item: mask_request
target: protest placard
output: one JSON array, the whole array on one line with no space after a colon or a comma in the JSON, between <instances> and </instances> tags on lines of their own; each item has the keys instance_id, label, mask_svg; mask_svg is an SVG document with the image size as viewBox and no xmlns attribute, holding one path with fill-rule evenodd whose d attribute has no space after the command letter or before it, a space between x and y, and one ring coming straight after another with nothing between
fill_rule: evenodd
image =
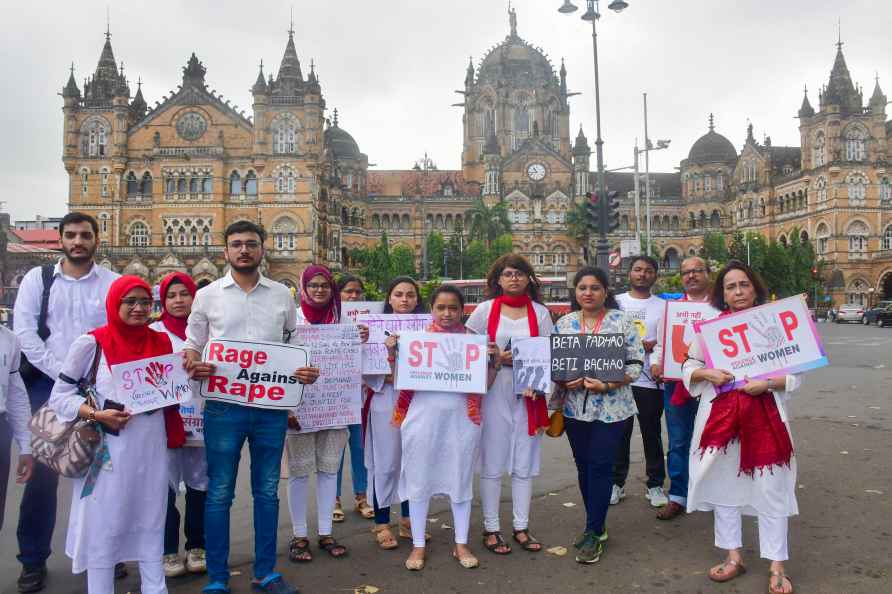
<instances>
[{"instance_id":1,"label":"protest placard","mask_svg":"<svg viewBox=\"0 0 892 594\"><path fill-rule=\"evenodd\" d=\"M557 381L570 381L583 377L598 379L604 382L616 382L624 380L626 352L625 337L620 333L606 334L553 334L550 338L551 379Z\"/></svg>"},{"instance_id":2,"label":"protest placard","mask_svg":"<svg viewBox=\"0 0 892 594\"><path fill-rule=\"evenodd\" d=\"M485 394L487 387L487 339L486 335L413 332L404 332L400 334L397 361L396 389Z\"/></svg>"},{"instance_id":3,"label":"protest placard","mask_svg":"<svg viewBox=\"0 0 892 594\"><path fill-rule=\"evenodd\" d=\"M514 394L522 394L528 388L544 393L550 392L550 344L548 336L515 339L512 343L513 378Z\"/></svg>"},{"instance_id":4,"label":"protest placard","mask_svg":"<svg viewBox=\"0 0 892 594\"><path fill-rule=\"evenodd\" d=\"M217 400L251 407L275 409L295 409L300 403L304 387L293 374L297 369L307 366L309 359L307 348L279 343L215 339L208 342L203 352L203 360L215 366L215 372L201 383L201 395L210 400Z\"/></svg>"},{"instance_id":5,"label":"protest placard","mask_svg":"<svg viewBox=\"0 0 892 594\"><path fill-rule=\"evenodd\" d=\"M126 411L136 414L190 401L193 395L188 375L183 366L183 357L181 353L175 353L112 365L111 371L115 386L115 400L124 405Z\"/></svg>"},{"instance_id":6,"label":"protest placard","mask_svg":"<svg viewBox=\"0 0 892 594\"><path fill-rule=\"evenodd\" d=\"M735 381L717 389L722 392L741 387L747 379L761 379L806 371L827 365L829 362L803 294L695 324L694 328L704 352L706 368L727 370L734 375Z\"/></svg>"},{"instance_id":7,"label":"protest placard","mask_svg":"<svg viewBox=\"0 0 892 594\"><path fill-rule=\"evenodd\" d=\"M359 315L376 314L383 313L384 303L379 301L355 301L351 302L343 301L341 305L340 319L342 323L357 323L357 319Z\"/></svg>"},{"instance_id":8,"label":"protest placard","mask_svg":"<svg viewBox=\"0 0 892 594\"><path fill-rule=\"evenodd\" d=\"M186 404L180 404L180 414L183 420L186 437L186 447L204 447L203 410L202 401L198 398L194 398ZM197 394L198 390L193 387L193 393Z\"/></svg>"},{"instance_id":9,"label":"protest placard","mask_svg":"<svg viewBox=\"0 0 892 594\"><path fill-rule=\"evenodd\" d=\"M686 359L689 347L695 338L694 323L708 320L718 316L719 312L708 303L688 301L666 301L663 323L663 352L661 364L663 369L663 378L667 380L682 380L682 365Z\"/></svg>"},{"instance_id":10,"label":"protest placard","mask_svg":"<svg viewBox=\"0 0 892 594\"><path fill-rule=\"evenodd\" d=\"M314 384L305 386L302 400L295 413L302 430L318 429L330 427L340 427L361 423L361 389L362 360L359 330L355 324L321 324L296 327L293 339L310 350L313 366L320 368L320 376Z\"/></svg>"},{"instance_id":11,"label":"protest placard","mask_svg":"<svg viewBox=\"0 0 892 594\"><path fill-rule=\"evenodd\" d=\"M388 334L401 334L405 332L419 332L425 330L430 324L433 317L429 314L359 314L356 323L366 325L369 329L369 340L362 346L363 374L370 375L385 375L391 373L387 350L384 344Z\"/></svg>"}]
</instances>

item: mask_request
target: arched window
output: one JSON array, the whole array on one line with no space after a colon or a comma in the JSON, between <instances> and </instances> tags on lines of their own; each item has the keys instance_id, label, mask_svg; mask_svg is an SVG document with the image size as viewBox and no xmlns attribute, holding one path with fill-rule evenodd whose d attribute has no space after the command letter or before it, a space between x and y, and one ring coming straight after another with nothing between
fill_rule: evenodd
<instances>
[{"instance_id":1,"label":"arched window","mask_svg":"<svg viewBox=\"0 0 892 594\"><path fill-rule=\"evenodd\" d=\"M381 227L381 223L380 218L378 214L373 214L372 217L372 228L376 230L380 229Z\"/></svg>"},{"instance_id":2,"label":"arched window","mask_svg":"<svg viewBox=\"0 0 892 594\"><path fill-rule=\"evenodd\" d=\"M712 175L708 174L707 173L704 177L704 191L707 192L711 192L712 190L713 183L713 179Z\"/></svg>"},{"instance_id":3,"label":"arched window","mask_svg":"<svg viewBox=\"0 0 892 594\"><path fill-rule=\"evenodd\" d=\"M514 109L514 133L522 137L528 136L530 132L530 112L524 100Z\"/></svg>"},{"instance_id":4,"label":"arched window","mask_svg":"<svg viewBox=\"0 0 892 594\"><path fill-rule=\"evenodd\" d=\"M151 198L152 194L152 176L147 171L142 177L140 184L139 192L142 196Z\"/></svg>"},{"instance_id":5,"label":"arched window","mask_svg":"<svg viewBox=\"0 0 892 594\"><path fill-rule=\"evenodd\" d=\"M256 175L253 171L249 171L245 178L245 193L250 197L257 197L257 179Z\"/></svg>"},{"instance_id":6,"label":"arched window","mask_svg":"<svg viewBox=\"0 0 892 594\"><path fill-rule=\"evenodd\" d=\"M302 231L301 223L294 220L286 216L279 219L273 224L272 231L274 246L276 250L292 250L296 249L298 233Z\"/></svg>"},{"instance_id":7,"label":"arched window","mask_svg":"<svg viewBox=\"0 0 892 594\"><path fill-rule=\"evenodd\" d=\"M820 131L815 136L813 147L813 167L816 168L823 166L825 163L825 151L826 145L824 132Z\"/></svg>"},{"instance_id":8,"label":"arched window","mask_svg":"<svg viewBox=\"0 0 892 594\"><path fill-rule=\"evenodd\" d=\"M629 228L629 218L627 215L623 215L620 220L620 229L623 230L628 230Z\"/></svg>"},{"instance_id":9,"label":"arched window","mask_svg":"<svg viewBox=\"0 0 892 594\"><path fill-rule=\"evenodd\" d=\"M545 264L545 260L544 249L542 246L534 246L532 249L532 256L530 260L531 264L535 266L540 266Z\"/></svg>"},{"instance_id":10,"label":"arched window","mask_svg":"<svg viewBox=\"0 0 892 594\"><path fill-rule=\"evenodd\" d=\"M886 227L883 237L883 250L892 250L892 225Z\"/></svg>"},{"instance_id":11,"label":"arched window","mask_svg":"<svg viewBox=\"0 0 892 594\"><path fill-rule=\"evenodd\" d=\"M724 177L722 172L719 172L716 177L716 190L719 191L723 191L724 189Z\"/></svg>"},{"instance_id":12,"label":"arched window","mask_svg":"<svg viewBox=\"0 0 892 594\"><path fill-rule=\"evenodd\" d=\"M671 247L665 251L663 259L663 264L665 268L672 269L677 269L680 265L680 260L678 251L675 248Z\"/></svg>"},{"instance_id":13,"label":"arched window","mask_svg":"<svg viewBox=\"0 0 892 594\"><path fill-rule=\"evenodd\" d=\"M852 282L846 290L846 301L848 304L861 305L866 305L867 301L868 285L863 279L857 279Z\"/></svg>"},{"instance_id":14,"label":"arched window","mask_svg":"<svg viewBox=\"0 0 892 594\"><path fill-rule=\"evenodd\" d=\"M127 197L132 198L136 196L139 192L139 183L135 174L131 171L127 176L126 181Z\"/></svg>"},{"instance_id":15,"label":"arched window","mask_svg":"<svg viewBox=\"0 0 892 594\"><path fill-rule=\"evenodd\" d=\"M671 228L674 230L678 230L680 225L680 221L678 216L673 216L671 222Z\"/></svg>"},{"instance_id":16,"label":"arched window","mask_svg":"<svg viewBox=\"0 0 892 594\"><path fill-rule=\"evenodd\" d=\"M210 175L205 175L202 181L202 193L206 194L210 194L213 192L212 183L212 179Z\"/></svg>"},{"instance_id":17,"label":"arched window","mask_svg":"<svg viewBox=\"0 0 892 594\"><path fill-rule=\"evenodd\" d=\"M857 258L863 258L867 250L869 233L869 229L864 222L856 220L850 224L847 230L847 234L849 243L849 257L854 259Z\"/></svg>"},{"instance_id":18,"label":"arched window","mask_svg":"<svg viewBox=\"0 0 892 594\"><path fill-rule=\"evenodd\" d=\"M401 225L404 230L410 230L411 228L411 222L410 218L408 214L403 214L402 217L402 225Z\"/></svg>"},{"instance_id":19,"label":"arched window","mask_svg":"<svg viewBox=\"0 0 892 594\"><path fill-rule=\"evenodd\" d=\"M82 169L80 174L81 184L81 189L82 195L86 195L88 193L89 183L89 171L86 169Z\"/></svg>"},{"instance_id":20,"label":"arched window","mask_svg":"<svg viewBox=\"0 0 892 594\"><path fill-rule=\"evenodd\" d=\"M272 128L273 134L273 152L276 154L289 154L297 152L298 140L298 132L299 122L293 114L285 113L279 116L274 120Z\"/></svg>"},{"instance_id":21,"label":"arched window","mask_svg":"<svg viewBox=\"0 0 892 594\"><path fill-rule=\"evenodd\" d=\"M778 243L780 243L784 248L788 247L788 241L786 236L782 235L779 238Z\"/></svg>"},{"instance_id":22,"label":"arched window","mask_svg":"<svg viewBox=\"0 0 892 594\"><path fill-rule=\"evenodd\" d=\"M82 155L88 157L97 157L101 158L107 156L107 139L110 128L107 122L102 117L90 117L83 125L81 129L81 147Z\"/></svg>"},{"instance_id":23,"label":"arched window","mask_svg":"<svg viewBox=\"0 0 892 594\"><path fill-rule=\"evenodd\" d=\"M442 215L443 214L437 214L435 217L435 227L439 229L444 229L445 225L444 219Z\"/></svg>"},{"instance_id":24,"label":"arched window","mask_svg":"<svg viewBox=\"0 0 892 594\"><path fill-rule=\"evenodd\" d=\"M754 207L753 202L754 201L750 200L747 203L747 210L746 217L747 215L747 220L752 220L754 216Z\"/></svg>"},{"instance_id":25,"label":"arched window","mask_svg":"<svg viewBox=\"0 0 892 594\"><path fill-rule=\"evenodd\" d=\"M883 177L880 183L880 198L881 202L885 203L889 203L892 199L892 183L888 177Z\"/></svg>"},{"instance_id":26,"label":"arched window","mask_svg":"<svg viewBox=\"0 0 892 594\"><path fill-rule=\"evenodd\" d=\"M825 202L828 198L827 180L822 176L817 179L815 183L815 188L817 196L816 200L819 203Z\"/></svg>"},{"instance_id":27,"label":"arched window","mask_svg":"<svg viewBox=\"0 0 892 594\"><path fill-rule=\"evenodd\" d=\"M766 215L766 204L764 198L760 198L759 205L759 216L761 217L765 217Z\"/></svg>"},{"instance_id":28,"label":"arched window","mask_svg":"<svg viewBox=\"0 0 892 594\"><path fill-rule=\"evenodd\" d=\"M109 172L107 168L102 168L100 171L100 194L103 198L109 196Z\"/></svg>"},{"instance_id":29,"label":"arched window","mask_svg":"<svg viewBox=\"0 0 892 594\"><path fill-rule=\"evenodd\" d=\"M177 182L177 193L181 195L180 197L184 198L187 192L189 183L188 179L184 173L180 173Z\"/></svg>"},{"instance_id":30,"label":"arched window","mask_svg":"<svg viewBox=\"0 0 892 594\"><path fill-rule=\"evenodd\" d=\"M189 180L189 193L194 196L194 195L198 194L200 185L200 178L194 176L194 174Z\"/></svg>"},{"instance_id":31,"label":"arched window","mask_svg":"<svg viewBox=\"0 0 892 594\"><path fill-rule=\"evenodd\" d=\"M779 196L777 201L778 207L778 211L779 213L783 213L785 204L784 196Z\"/></svg>"},{"instance_id":32,"label":"arched window","mask_svg":"<svg viewBox=\"0 0 892 594\"><path fill-rule=\"evenodd\" d=\"M102 212L104 213L100 213L99 218L100 234L108 234L108 227L110 216L108 213Z\"/></svg>"},{"instance_id":33,"label":"arched window","mask_svg":"<svg viewBox=\"0 0 892 594\"><path fill-rule=\"evenodd\" d=\"M699 193L701 190L701 177L699 174L695 174L694 177L694 189L695 193Z\"/></svg>"},{"instance_id":34,"label":"arched window","mask_svg":"<svg viewBox=\"0 0 892 594\"><path fill-rule=\"evenodd\" d=\"M829 250L830 232L828 226L822 222L819 225L816 231L816 250L818 255L824 255L828 254Z\"/></svg>"},{"instance_id":35,"label":"arched window","mask_svg":"<svg viewBox=\"0 0 892 594\"><path fill-rule=\"evenodd\" d=\"M229 192L231 196L237 196L241 195L242 191L242 183L240 174L236 171L233 171L230 176L229 181L230 190Z\"/></svg>"},{"instance_id":36,"label":"arched window","mask_svg":"<svg viewBox=\"0 0 892 594\"><path fill-rule=\"evenodd\" d=\"M849 203L851 205L862 205L865 203L867 184L867 180L863 174L857 173L852 173L847 179L847 187Z\"/></svg>"},{"instance_id":37,"label":"arched window","mask_svg":"<svg viewBox=\"0 0 892 594\"><path fill-rule=\"evenodd\" d=\"M150 236L149 229L146 224L140 221L136 221L131 224L129 230L129 245L135 247L144 247L149 245L150 241Z\"/></svg>"},{"instance_id":38,"label":"arched window","mask_svg":"<svg viewBox=\"0 0 892 594\"><path fill-rule=\"evenodd\" d=\"M864 129L857 124L848 128L845 134L845 148L847 161L862 161L866 159L865 140L867 135Z\"/></svg>"},{"instance_id":39,"label":"arched window","mask_svg":"<svg viewBox=\"0 0 892 594\"><path fill-rule=\"evenodd\" d=\"M697 223L695 215L692 211L689 214L689 228L692 229L696 229L697 227Z\"/></svg>"},{"instance_id":40,"label":"arched window","mask_svg":"<svg viewBox=\"0 0 892 594\"><path fill-rule=\"evenodd\" d=\"M721 219L720 214L717 210L713 210L710 220L710 225L714 228L719 228L721 225Z\"/></svg>"},{"instance_id":41,"label":"arched window","mask_svg":"<svg viewBox=\"0 0 892 594\"><path fill-rule=\"evenodd\" d=\"M295 192L296 184L296 179L294 170L290 166L284 165L278 168L275 179L276 188L276 192L282 194L292 194Z\"/></svg>"}]
</instances>

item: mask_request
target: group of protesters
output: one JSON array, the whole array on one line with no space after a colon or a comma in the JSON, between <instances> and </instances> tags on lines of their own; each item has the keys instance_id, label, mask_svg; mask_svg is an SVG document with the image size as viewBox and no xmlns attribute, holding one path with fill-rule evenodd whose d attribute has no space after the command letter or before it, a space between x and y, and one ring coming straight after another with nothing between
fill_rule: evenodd
<instances>
[{"instance_id":1,"label":"group of protesters","mask_svg":"<svg viewBox=\"0 0 892 594\"><path fill-rule=\"evenodd\" d=\"M302 427L300 413L212 400L201 402L204 438L201 447L186 447L186 429L176 406L136 415L118 406L111 366L179 351L194 388L216 370L201 354L208 342L217 339L294 344L297 325L341 323L341 302L363 300L363 280L349 274L336 280L329 269L314 264L302 272L298 305L289 289L260 273L266 233L249 220L232 223L224 233L227 274L199 290L187 274L175 272L160 281L161 316L153 320L153 289L138 276L120 276L94 263L99 227L90 215L74 212L61 219L59 229L64 256L57 263L32 269L22 280L14 310L14 333L0 327L0 513L5 499L12 440L18 445L17 482L25 484L18 521L20 593L44 590L57 505L58 475L31 458L30 416L47 402L61 421L88 420L101 424L105 436L87 475L71 480L72 500L65 548L75 574L86 571L89 594L111 594L131 561L138 564L143 594L166 593L167 579L188 573L208 573L207 594L229 593L230 514L243 445L248 442L254 527L253 590L280 594L298 591L275 569L282 455L288 468L287 497L293 532L287 555L293 563L309 563L317 553L343 560L349 549L333 535L333 524L346 520L340 492L345 453L349 450L355 513L374 522L370 542L384 551L398 548L400 539L412 541L405 567L416 572L426 566L428 509L432 496L448 496L453 516L455 562L468 570L480 565L468 543L476 474L483 519L481 546L495 555L508 555L515 546L534 554L544 548L531 529L533 482L540 472L543 433L567 435L577 469L586 522L574 544L577 563L595 564L606 551L608 509L627 496L631 437L637 415L645 453L647 481L644 493L660 520L674 520L686 512L712 511L716 545L726 557L707 573L713 581L726 582L747 571L742 555L742 515L757 516L761 556L770 561L769 592L790 593L794 587L783 566L788 557L788 518L798 513L795 493L796 467L785 403L800 381L794 374L746 382L740 389L718 390L735 379L727 370L709 369L699 344L691 344L680 381L664 380L662 365L664 300L653 294L659 263L647 255L631 258L628 293L614 295L605 271L587 266L577 270L570 290L571 312L554 322L540 297L537 273L524 257L511 253L496 260L486 278L489 297L463 323L464 297L454 285L440 285L425 302L415 279L394 278L385 291L384 314L431 313L429 332L478 334L487 336L487 392L482 394L397 389L394 371L400 336L390 335L386 342L391 374L363 376L362 425L317 429ZM555 383L549 395L530 389L517 396L513 385L511 341L554 334L623 334L626 353L622 381L585 378ZM747 265L733 261L717 272L713 284L707 261L691 256L680 264L685 300L711 303L723 316L765 303L768 291ZM506 539L499 520L502 478L510 475L512 510L511 539ZM317 546L310 545L307 516L311 476L316 481ZM314 384L321 372L310 364L292 372L301 384ZM180 514L175 503L184 484L185 557L180 556ZM85 401L81 388L86 377L96 385L97 402ZM395 535L389 514L396 504L401 509ZM661 425L664 411L669 442L664 452ZM368 328L360 327L361 340L368 340Z\"/></svg>"}]
</instances>

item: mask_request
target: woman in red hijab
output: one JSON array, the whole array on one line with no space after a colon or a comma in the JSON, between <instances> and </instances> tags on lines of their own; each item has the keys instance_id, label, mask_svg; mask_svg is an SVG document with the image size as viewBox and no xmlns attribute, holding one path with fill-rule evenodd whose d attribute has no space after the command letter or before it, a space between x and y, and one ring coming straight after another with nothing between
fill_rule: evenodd
<instances>
[{"instance_id":1,"label":"woman in red hijab","mask_svg":"<svg viewBox=\"0 0 892 594\"><path fill-rule=\"evenodd\" d=\"M172 353L172 345L168 336L150 329L148 325L153 303L150 287L137 276L122 276L111 285L106 301L108 324L78 338L72 345L50 398L50 405L62 420L71 421L78 417L97 420L106 431L97 458L86 477L72 480L73 493L65 551L73 561L73 573L87 572L88 594L107 594L114 591L114 567L118 562L138 561L141 577L141 591L145 594L166 594L167 590L161 562L167 494L168 471L167 438L164 415L156 413L133 414L109 408L118 398L110 369L111 365ZM99 361L96 370L97 409L87 405L78 392L77 381L88 377L96 355Z\"/></svg>"},{"instance_id":2,"label":"woman in red hijab","mask_svg":"<svg viewBox=\"0 0 892 594\"><path fill-rule=\"evenodd\" d=\"M204 513L208 482L206 457L202 428L203 401L195 397L190 403L165 409L168 425L175 424L184 432L185 447L168 442L169 472L169 489L163 560L165 575L169 578L191 573L202 573L206 571L205 548ZM186 326L197 288L191 277L183 272L173 272L163 278L158 286L162 312L160 320L149 326L155 330L166 333L172 342L174 353L184 349ZM180 514L176 507L176 494L181 482L185 483L185 562L179 555ZM193 383L193 394L198 394L199 381Z\"/></svg>"}]
</instances>

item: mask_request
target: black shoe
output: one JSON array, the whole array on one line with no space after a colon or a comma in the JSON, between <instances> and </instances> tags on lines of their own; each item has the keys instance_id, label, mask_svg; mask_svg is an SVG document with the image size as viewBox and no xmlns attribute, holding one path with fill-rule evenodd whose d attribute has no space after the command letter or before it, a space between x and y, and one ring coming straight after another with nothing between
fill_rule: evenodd
<instances>
[{"instance_id":1,"label":"black shoe","mask_svg":"<svg viewBox=\"0 0 892 594\"><path fill-rule=\"evenodd\" d=\"M44 589L47 575L47 570L45 565L40 566L24 566L17 582L18 592L23 593L31 593L40 591Z\"/></svg>"},{"instance_id":2,"label":"black shoe","mask_svg":"<svg viewBox=\"0 0 892 594\"><path fill-rule=\"evenodd\" d=\"M124 578L128 576L128 571L125 563L121 562L116 564L114 568L114 576L117 581Z\"/></svg>"}]
</instances>

